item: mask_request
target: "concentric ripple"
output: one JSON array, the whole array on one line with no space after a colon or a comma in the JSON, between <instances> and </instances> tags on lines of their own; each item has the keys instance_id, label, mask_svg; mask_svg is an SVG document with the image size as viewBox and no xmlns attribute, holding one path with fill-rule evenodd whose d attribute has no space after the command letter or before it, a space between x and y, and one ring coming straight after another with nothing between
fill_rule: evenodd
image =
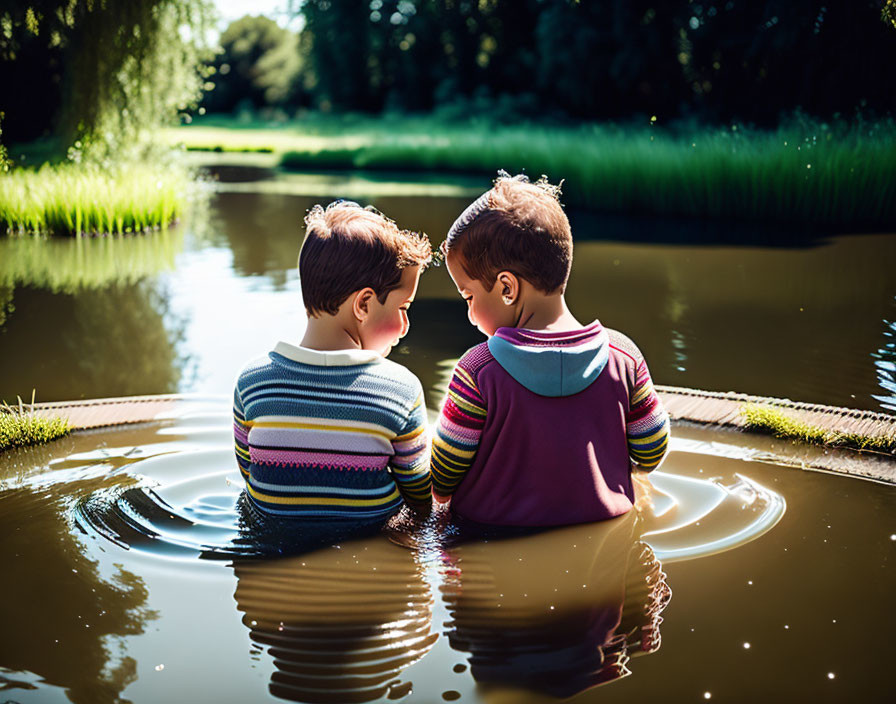
<instances>
[{"instance_id":1,"label":"concentric ripple","mask_svg":"<svg viewBox=\"0 0 896 704\"><path fill-rule=\"evenodd\" d=\"M77 501L73 520L84 530L123 547L165 558L226 557L299 552L341 539L328 527L303 526L299 536L293 528L285 534L282 522L262 520L249 511L241 497L243 483L233 458L226 414L203 413L179 417L136 451L132 446L104 452L104 463L116 465L116 452L129 460L121 468L137 481L122 490L120 480ZM645 519L642 538L663 562L691 559L734 548L763 534L777 522L786 510L783 497L749 478L749 464L734 451L725 456L724 448L712 447L713 454L684 442L678 448L673 440L672 452L663 469L650 475L652 506L642 511Z\"/></svg>"}]
</instances>

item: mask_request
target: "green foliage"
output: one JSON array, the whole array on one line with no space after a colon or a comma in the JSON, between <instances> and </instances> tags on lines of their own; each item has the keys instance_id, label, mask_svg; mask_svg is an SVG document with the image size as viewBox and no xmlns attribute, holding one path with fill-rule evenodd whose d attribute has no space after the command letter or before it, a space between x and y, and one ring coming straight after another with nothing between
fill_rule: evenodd
<instances>
[{"instance_id":1,"label":"green foliage","mask_svg":"<svg viewBox=\"0 0 896 704\"><path fill-rule=\"evenodd\" d=\"M896 109L896 99L888 81L881 78L881 68L896 63L896 46L889 28L880 21L882 0L726 0L718 2L633 0L374 0L304 0L299 4L310 46L310 71L317 79L312 91L321 110L402 111L452 110L514 104L523 116L532 118L559 113L582 119L625 119L639 115L659 114L666 119L698 116L707 121L745 120L773 125L781 112L800 108L817 115L845 114L862 105L881 114ZM893 20L892 0L887 0L883 13Z\"/></svg>"},{"instance_id":2,"label":"green foliage","mask_svg":"<svg viewBox=\"0 0 896 704\"><path fill-rule=\"evenodd\" d=\"M190 181L186 170L150 164L135 165L104 169L87 165L44 166L36 171L17 169L0 177L0 233L70 235L142 232L167 227L183 212L188 197Z\"/></svg>"},{"instance_id":3,"label":"green foliage","mask_svg":"<svg viewBox=\"0 0 896 704\"><path fill-rule=\"evenodd\" d=\"M231 23L221 35L220 42L222 53L217 56L214 63L216 88L206 95L203 105L211 111L232 111L246 101L253 107L283 105L295 96L302 65L297 34L281 27L271 19L261 16L246 16Z\"/></svg>"},{"instance_id":4,"label":"green foliage","mask_svg":"<svg viewBox=\"0 0 896 704\"><path fill-rule=\"evenodd\" d=\"M882 9L882 19L890 24L896 29L896 0L886 0L886 1Z\"/></svg>"},{"instance_id":5,"label":"green foliage","mask_svg":"<svg viewBox=\"0 0 896 704\"><path fill-rule=\"evenodd\" d=\"M205 149L231 142L283 151L282 164L287 169L381 169L460 171L493 176L499 168L564 180L564 202L610 212L630 212L841 225L890 224L896 221L896 126L890 121L848 124L815 122L798 116L773 132L743 128L666 130L658 127L621 127L592 124L571 127L524 125L507 127L485 122L460 125L420 119L337 121L330 127L305 123L302 130L198 130L197 139ZM191 128L181 128L175 134L190 147Z\"/></svg>"},{"instance_id":6,"label":"green foliage","mask_svg":"<svg viewBox=\"0 0 896 704\"><path fill-rule=\"evenodd\" d=\"M0 452L16 447L45 443L68 434L72 428L68 421L58 417L47 418L35 414L33 407L23 404L19 398L19 403L16 407L5 404L0 408Z\"/></svg>"},{"instance_id":7,"label":"green foliage","mask_svg":"<svg viewBox=\"0 0 896 704\"><path fill-rule=\"evenodd\" d=\"M199 69L209 54L203 42L213 16L207 0L11 0L0 13L0 107L16 120L19 131L25 131L29 117L50 128L49 116L55 115L59 132L74 149L72 156L76 161L86 157L97 160L137 158L153 147L152 129L196 103L205 81Z\"/></svg>"},{"instance_id":8,"label":"green foliage","mask_svg":"<svg viewBox=\"0 0 896 704\"><path fill-rule=\"evenodd\" d=\"M896 436L874 436L825 430L796 419L778 408L761 404L750 403L742 406L741 415L749 429L769 432L778 437L795 439L807 443L864 450L871 450L892 453L896 453Z\"/></svg>"}]
</instances>

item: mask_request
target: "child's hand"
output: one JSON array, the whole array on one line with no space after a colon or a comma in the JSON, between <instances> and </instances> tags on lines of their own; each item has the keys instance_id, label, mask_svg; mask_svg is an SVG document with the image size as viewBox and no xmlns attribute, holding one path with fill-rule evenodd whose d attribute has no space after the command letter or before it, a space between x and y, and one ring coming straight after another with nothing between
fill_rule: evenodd
<instances>
[{"instance_id":1,"label":"child's hand","mask_svg":"<svg viewBox=\"0 0 896 704\"><path fill-rule=\"evenodd\" d=\"M448 504L451 500L451 495L446 496L440 495L434 492L433 493L433 498L437 505L439 506Z\"/></svg>"},{"instance_id":2,"label":"child's hand","mask_svg":"<svg viewBox=\"0 0 896 704\"><path fill-rule=\"evenodd\" d=\"M635 469L632 472L632 482L635 496L634 507L638 512L642 512L654 509L653 495L652 497L653 487L648 477L648 472Z\"/></svg>"}]
</instances>

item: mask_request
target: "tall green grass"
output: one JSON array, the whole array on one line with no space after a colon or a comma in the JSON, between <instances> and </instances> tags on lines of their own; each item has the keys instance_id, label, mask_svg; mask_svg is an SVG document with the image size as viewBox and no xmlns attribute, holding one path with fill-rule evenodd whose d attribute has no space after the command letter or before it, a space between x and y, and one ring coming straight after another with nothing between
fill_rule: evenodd
<instances>
[{"instance_id":1,"label":"tall green grass","mask_svg":"<svg viewBox=\"0 0 896 704\"><path fill-rule=\"evenodd\" d=\"M282 166L292 169L330 168L447 170L493 174L498 168L564 181L564 199L567 203L606 211L846 225L896 225L896 129L891 123L835 130L823 124L783 127L773 132L721 129L676 133L650 129L628 130L595 125L563 129L505 128L410 134L381 135L366 145L290 151L282 156Z\"/></svg>"},{"instance_id":2,"label":"tall green grass","mask_svg":"<svg viewBox=\"0 0 896 704\"><path fill-rule=\"evenodd\" d=\"M103 169L96 166L65 164L56 166L46 165L36 170L14 169L0 176L0 233L72 235L93 234L121 234L141 232L168 227L183 212L190 192L190 175L185 169L157 165L139 164Z\"/></svg>"},{"instance_id":3,"label":"tall green grass","mask_svg":"<svg viewBox=\"0 0 896 704\"><path fill-rule=\"evenodd\" d=\"M282 167L295 170L350 169L384 169L473 172L491 178L499 168L564 181L564 202L606 211L839 225L896 225L896 125L892 120L824 123L797 115L774 130L749 129L735 125L726 128L587 125L500 125L479 121L460 125L426 117L403 117L313 116L305 120L274 125L217 118L167 131L168 139L185 144L187 148L270 150L282 154Z\"/></svg>"}]
</instances>

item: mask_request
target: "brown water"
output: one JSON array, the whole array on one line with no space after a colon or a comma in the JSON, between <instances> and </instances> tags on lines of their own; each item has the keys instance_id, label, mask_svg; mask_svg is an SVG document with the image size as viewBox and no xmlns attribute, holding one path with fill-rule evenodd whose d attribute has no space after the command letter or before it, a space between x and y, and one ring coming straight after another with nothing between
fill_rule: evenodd
<instances>
[{"instance_id":1,"label":"brown water","mask_svg":"<svg viewBox=\"0 0 896 704\"><path fill-rule=\"evenodd\" d=\"M515 537L469 537L438 516L415 532L398 520L387 534L362 537L285 532L246 513L239 499L241 483L232 454L227 396L241 364L281 339L297 340L304 324L295 269L301 216L312 203L343 195L374 203L401 224L440 236L481 184L368 182L338 177L233 184L213 198L209 217L150 237L72 241L0 241L0 397L9 400L37 388L39 400L182 391L203 394L154 424L74 435L47 446L0 455L0 702L203 701L408 702L677 701L890 701L896 494L890 486L769 465L767 453L792 454L780 441L677 427L671 455L653 479L652 507L622 520ZM891 235L800 236L757 228L609 218L571 211L577 246L569 302L581 319L597 318L630 334L642 346L657 382L770 395L896 411L896 239ZM443 269L427 272L411 314L412 331L393 355L422 378L432 410L455 358L480 340Z\"/></svg>"},{"instance_id":2,"label":"brown water","mask_svg":"<svg viewBox=\"0 0 896 704\"><path fill-rule=\"evenodd\" d=\"M344 195L374 204L405 227L427 231L437 243L469 199L487 185L474 178L430 183L367 181L339 176L282 176L277 180L226 183L212 200L209 212L168 233L139 238L74 241L2 240L0 251L0 399L13 402L18 395L46 401L165 392L229 393L236 373L246 360L269 349L278 339L299 340L305 324L295 266L304 212L313 204ZM570 209L576 245L568 302L583 322L596 318L629 334L643 350L657 383L725 391L729 390L877 410L896 411L896 237L890 234L793 233L765 226L611 217ZM483 338L466 321L465 307L442 267L426 273L411 313L411 333L393 354L422 378L434 405L441 392L439 370ZM266 174L233 168L223 174L230 181L255 178Z\"/></svg>"},{"instance_id":3,"label":"brown water","mask_svg":"<svg viewBox=\"0 0 896 704\"><path fill-rule=\"evenodd\" d=\"M18 702L299 701L303 702L438 701L499 702L704 700L737 701L889 701L892 646L896 494L890 486L779 467L759 460L769 451L787 451L779 441L682 428L661 471L653 474L653 507L614 521L512 537L470 538L437 517L415 532L397 522L388 534L347 539L305 534L306 553L271 558L273 527L259 525L240 509L240 480L231 453L227 401L184 402L159 423L75 435L49 445L0 455L0 559L5 577L0 583L0 688L3 700Z\"/></svg>"}]
</instances>

